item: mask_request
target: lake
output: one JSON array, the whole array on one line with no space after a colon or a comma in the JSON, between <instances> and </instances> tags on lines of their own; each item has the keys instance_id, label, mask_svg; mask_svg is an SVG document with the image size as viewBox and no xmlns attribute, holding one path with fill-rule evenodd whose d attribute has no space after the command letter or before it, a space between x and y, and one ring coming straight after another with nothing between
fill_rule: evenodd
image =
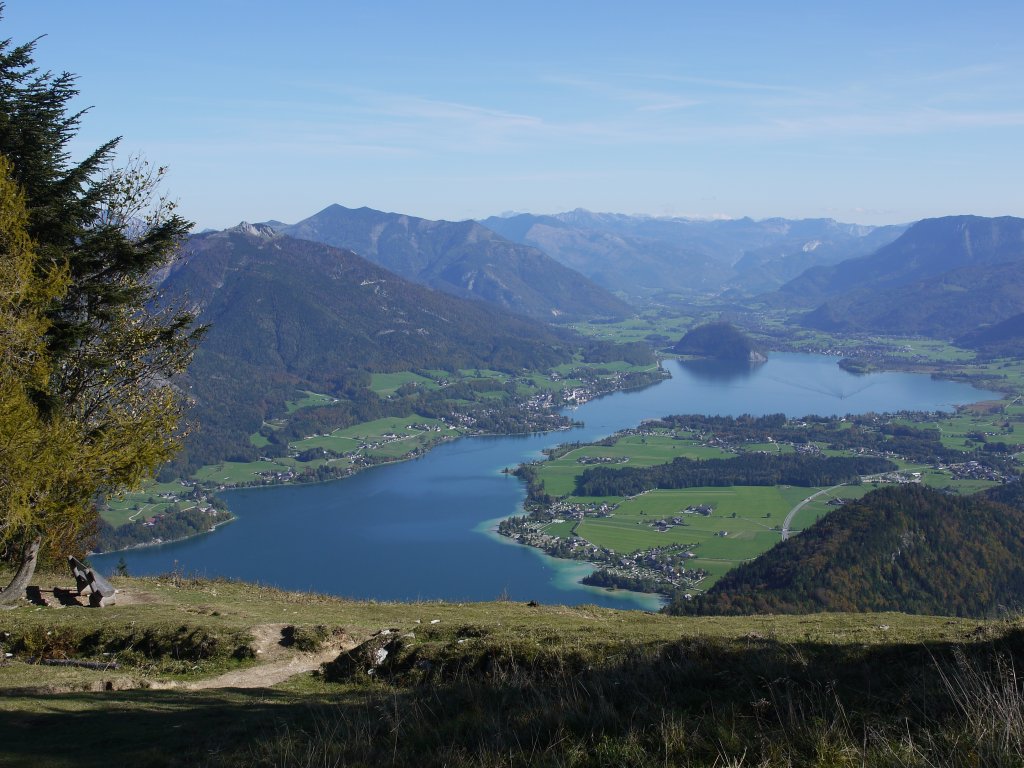
<instances>
[{"instance_id":1,"label":"lake","mask_svg":"<svg viewBox=\"0 0 1024 768\"><path fill-rule=\"evenodd\" d=\"M571 430L525 436L466 438L439 446L420 459L373 468L347 479L314 485L290 485L229 491L222 496L239 519L214 533L176 543L90 558L100 572L111 572L122 555L132 575L154 575L177 569L193 575L233 577L294 590L307 590L362 599L475 601L499 599L653 609L661 605L658 597L586 587L577 582L592 566L558 560L495 535L492 529L497 520L519 512L526 492L521 481L500 471L541 455L540 450L567 441L592 441L650 418L685 413L726 415L784 413L790 417L907 410L951 410L956 405L999 396L966 385L915 374L887 372L858 376L842 371L833 357L779 353L757 368L708 362L664 362L673 377L643 390L611 394L566 412L584 425Z\"/></svg>"}]
</instances>

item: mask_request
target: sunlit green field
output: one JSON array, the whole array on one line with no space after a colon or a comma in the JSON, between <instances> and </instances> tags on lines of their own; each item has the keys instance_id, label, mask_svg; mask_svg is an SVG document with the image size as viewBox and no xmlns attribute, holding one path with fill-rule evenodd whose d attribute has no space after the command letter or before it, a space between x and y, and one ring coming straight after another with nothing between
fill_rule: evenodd
<instances>
[{"instance_id":1,"label":"sunlit green field","mask_svg":"<svg viewBox=\"0 0 1024 768\"><path fill-rule=\"evenodd\" d=\"M161 499L159 494L172 493L181 500L177 502L183 511L195 503L180 497L191 492L191 488L183 487L179 482L161 483L153 481L145 485L142 489L109 499L105 509L100 509L100 516L107 522L116 527L135 520L144 520L157 514L163 513L176 502L173 500Z\"/></svg>"},{"instance_id":2,"label":"sunlit green field","mask_svg":"<svg viewBox=\"0 0 1024 768\"><path fill-rule=\"evenodd\" d=\"M667 337L664 346L673 346L696 322L696 318L692 316L673 312L649 311L639 316L615 323L578 323L573 327L580 333L589 337L619 343L642 341L653 335Z\"/></svg>"},{"instance_id":3,"label":"sunlit green field","mask_svg":"<svg viewBox=\"0 0 1024 768\"><path fill-rule=\"evenodd\" d=\"M966 362L974 359L975 355L973 351L960 348L940 340L900 338L873 336L867 337L871 343L891 348L894 354L911 357L922 357L930 361L943 362Z\"/></svg>"},{"instance_id":4,"label":"sunlit green field","mask_svg":"<svg viewBox=\"0 0 1024 768\"><path fill-rule=\"evenodd\" d=\"M442 433L430 433L436 435L456 434L457 430L451 430L441 421L414 415L405 417L389 417L359 424L347 428L336 430L328 435L313 436L291 443L292 448L302 451L311 448L324 448L341 453L350 452L367 443L378 443L383 440L385 435L394 435L402 438L411 437L420 430L408 429L413 425L427 425L441 428ZM406 448L400 455L410 449Z\"/></svg>"},{"instance_id":5,"label":"sunlit green field","mask_svg":"<svg viewBox=\"0 0 1024 768\"><path fill-rule=\"evenodd\" d=\"M734 455L715 447L705 446L694 441L676 439L666 434L649 436L629 435L622 438L613 446L588 445L572 451L556 460L545 462L541 465L540 476L548 493L557 496L563 496L571 493L575 487L575 479L590 467L601 466L616 468L627 467L644 467L667 463L678 457L700 459L728 457ZM625 463L594 464L583 464L578 461L582 457L604 457L628 459Z\"/></svg>"},{"instance_id":6,"label":"sunlit green field","mask_svg":"<svg viewBox=\"0 0 1024 768\"><path fill-rule=\"evenodd\" d=\"M203 483L222 484L233 484L254 482L258 480L257 472L284 472L291 468L291 464L280 461L261 460L254 462L225 462L215 465L210 465L203 467L194 474L195 479Z\"/></svg>"},{"instance_id":7,"label":"sunlit green field","mask_svg":"<svg viewBox=\"0 0 1024 768\"><path fill-rule=\"evenodd\" d=\"M611 518L586 518L579 526L578 533L593 544L624 553L669 544L699 543L698 555L738 561L752 557L779 541L780 533L771 529L780 525L793 504L790 494L777 487L733 486L650 491L622 502ZM655 521L679 516L684 522L662 534L650 525ZM715 509L710 516L682 512L687 506L710 505ZM802 489L802 498L815 490ZM715 535L726 530L727 536Z\"/></svg>"},{"instance_id":8,"label":"sunlit green field","mask_svg":"<svg viewBox=\"0 0 1024 768\"><path fill-rule=\"evenodd\" d=\"M761 452L780 454L785 453L794 453L796 449L791 444L782 444L771 442L773 443L745 443L741 446L745 451L752 452L762 451Z\"/></svg>"},{"instance_id":9,"label":"sunlit green field","mask_svg":"<svg viewBox=\"0 0 1024 768\"><path fill-rule=\"evenodd\" d=\"M373 373L371 379L370 389L380 396L385 397L394 393L403 385L413 383L426 389L437 389L438 385L436 381L412 372L400 372L396 373Z\"/></svg>"},{"instance_id":10,"label":"sunlit green field","mask_svg":"<svg viewBox=\"0 0 1024 768\"><path fill-rule=\"evenodd\" d=\"M542 391L561 392L565 390L582 386L583 382L577 379L561 378L554 380L544 374L524 374L518 378L517 391L520 395L528 396Z\"/></svg>"},{"instance_id":11,"label":"sunlit green field","mask_svg":"<svg viewBox=\"0 0 1024 768\"><path fill-rule=\"evenodd\" d=\"M500 371L488 369L459 369L458 374L465 378L484 378L507 379L508 375Z\"/></svg>"},{"instance_id":12,"label":"sunlit green field","mask_svg":"<svg viewBox=\"0 0 1024 768\"><path fill-rule=\"evenodd\" d=\"M916 422L905 419L894 422L921 429L937 429L944 446L958 450L968 450L977 447L979 440L968 436L973 433L982 433L988 441L1013 443L1024 442L1024 423L1014 420L1020 416L1016 412L1017 405L1005 408L1005 413L964 410L956 414L926 422Z\"/></svg>"},{"instance_id":13,"label":"sunlit green field","mask_svg":"<svg viewBox=\"0 0 1024 768\"><path fill-rule=\"evenodd\" d=\"M303 408L325 406L336 402L336 399L328 395L307 391L303 391L304 397L296 400L286 402L286 409L289 414Z\"/></svg>"},{"instance_id":14,"label":"sunlit green field","mask_svg":"<svg viewBox=\"0 0 1024 768\"><path fill-rule=\"evenodd\" d=\"M291 443L291 448L300 452L316 448L323 448L342 454L358 452L366 456L391 459L400 458L414 449L431 446L439 441L461 433L459 429L450 429L443 422L415 416L380 419L337 430L329 435L316 435ZM283 472L290 469L298 473L328 464L334 467L351 466L350 459L317 459L302 461L289 457L249 462L228 462L204 467L195 473L196 480L204 483L230 485L260 481L259 472ZM439 427L440 431L412 428L412 425Z\"/></svg>"}]
</instances>

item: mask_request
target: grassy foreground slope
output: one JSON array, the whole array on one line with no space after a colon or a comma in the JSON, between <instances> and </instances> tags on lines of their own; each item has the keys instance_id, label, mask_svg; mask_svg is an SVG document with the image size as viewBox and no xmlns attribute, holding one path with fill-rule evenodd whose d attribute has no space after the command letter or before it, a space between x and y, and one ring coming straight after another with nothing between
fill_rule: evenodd
<instances>
[{"instance_id":1,"label":"grassy foreground slope","mask_svg":"<svg viewBox=\"0 0 1024 768\"><path fill-rule=\"evenodd\" d=\"M519 604L359 603L238 583L169 577L119 580L120 604L107 609L23 607L0 614L0 643L13 657L0 666L0 764L13 766L508 765L1018 765L1024 757L1021 694L1011 669L1024 661L1024 624L888 614L685 618L584 607L531 606ZM402 636L385 665L369 676L359 664L348 674L318 675L318 663L388 627ZM32 658L118 660L118 671L48 666L29 662ZM66 584L68 578L45 575L41 583Z\"/></svg>"}]
</instances>

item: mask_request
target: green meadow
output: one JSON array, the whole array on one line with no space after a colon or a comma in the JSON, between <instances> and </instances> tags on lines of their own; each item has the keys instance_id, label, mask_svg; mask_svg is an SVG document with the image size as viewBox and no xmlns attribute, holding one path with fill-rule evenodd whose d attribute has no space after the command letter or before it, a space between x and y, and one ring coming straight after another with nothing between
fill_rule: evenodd
<instances>
[{"instance_id":1,"label":"green meadow","mask_svg":"<svg viewBox=\"0 0 1024 768\"><path fill-rule=\"evenodd\" d=\"M544 462L540 467L540 477L547 492L560 497L571 494L575 486L576 477L592 466L623 467L645 467L667 463L678 457L699 459L728 457L734 455L715 447L702 445L695 441L678 439L667 434L650 436L628 435L621 438L612 446L588 445L580 447L553 461ZM622 459L624 463L594 464L583 464L578 461L584 457Z\"/></svg>"},{"instance_id":2,"label":"green meadow","mask_svg":"<svg viewBox=\"0 0 1024 768\"><path fill-rule=\"evenodd\" d=\"M488 369L461 369L457 372L462 378L473 379L478 379L482 378L487 379L497 379L506 380L508 375L500 371Z\"/></svg>"},{"instance_id":3,"label":"green meadow","mask_svg":"<svg viewBox=\"0 0 1024 768\"><path fill-rule=\"evenodd\" d=\"M624 554L670 544L695 544L695 564L711 573L705 587L732 567L767 550L781 539L779 529L791 508L821 489L786 486L754 486L708 487L672 490L652 490L631 498L612 497L600 498L572 496L577 477L590 467L599 466L614 468L656 466L681 456L694 459L727 458L735 454L666 431L651 435L627 434L610 446L587 444L539 465L539 478L546 492L573 502L592 503L605 502L618 505L611 517L587 517L577 523L571 520L547 525L544 530L547 535L566 537L574 532L593 544ZM833 495L828 494L802 508L793 521L792 530L801 530L835 507L826 503ZM793 452L792 446L772 443L753 443L742 446L746 450ZM873 488L869 485L838 489L834 495L856 499ZM660 532L652 522L679 517L683 523ZM709 505L714 509L710 516L683 512L689 506ZM623 463L580 463L583 457L616 459Z\"/></svg>"},{"instance_id":4,"label":"green meadow","mask_svg":"<svg viewBox=\"0 0 1024 768\"><path fill-rule=\"evenodd\" d=\"M886 337L872 336L867 340L878 346L889 348L892 354L902 356L923 358L929 361L942 362L955 362L960 363L972 361L976 355L973 351L960 348L946 342L938 340L918 338Z\"/></svg>"},{"instance_id":5,"label":"green meadow","mask_svg":"<svg viewBox=\"0 0 1024 768\"><path fill-rule=\"evenodd\" d=\"M153 481L147 484L139 490L109 499L105 507L100 509L100 517L113 526L117 527L131 521L144 520L157 514L161 514L177 502L180 508L184 510L195 504L192 500L181 499L182 495L191 493L191 487L186 488L176 482L162 483ZM159 494L172 493L181 501L161 499Z\"/></svg>"},{"instance_id":6,"label":"green meadow","mask_svg":"<svg viewBox=\"0 0 1024 768\"><path fill-rule=\"evenodd\" d=\"M1024 442L1024 423L1018 420L1022 417L1016 405L1005 406L1004 412L965 409L955 414L925 422L917 422L907 419L902 419L895 422L919 429L936 429L944 446L958 450L971 450L977 447L978 443L977 435L982 433L987 441L1013 443Z\"/></svg>"},{"instance_id":7,"label":"green meadow","mask_svg":"<svg viewBox=\"0 0 1024 768\"><path fill-rule=\"evenodd\" d=\"M370 444L380 444L390 436L395 436L401 439L391 444L395 447L381 446L370 451L376 455L401 456L428 438L425 442L434 443L444 437L461 433L457 430L452 430L442 421L414 415L405 417L391 417L379 419L336 430L326 435L314 435L290 444L293 449L303 451L313 448L322 448L341 453L350 453ZM419 429L412 429L412 425L426 425L440 428L441 432L425 432Z\"/></svg>"},{"instance_id":8,"label":"green meadow","mask_svg":"<svg viewBox=\"0 0 1024 768\"><path fill-rule=\"evenodd\" d=\"M742 444L743 451L752 452L756 452L775 453L779 454L786 453L793 453L797 450L791 444L783 444L772 442L770 443L746 443Z\"/></svg>"},{"instance_id":9,"label":"green meadow","mask_svg":"<svg viewBox=\"0 0 1024 768\"><path fill-rule=\"evenodd\" d=\"M573 496L577 479L586 469L598 466L613 469L661 465L681 456L695 459L726 458L736 454L692 440L690 433L663 430L650 434L625 434L610 445L590 444L572 448L558 458L537 464L538 478L547 493L571 503L608 503L617 506L610 517L590 517L547 524L543 533L564 538L574 533L595 545L624 554L670 544L693 544L696 564L710 572L710 579L701 586L707 586L730 568L767 550L781 539L779 530L790 511L820 490L827 491L799 509L790 522L790 530L796 534L836 508L835 499L857 500L883 483L847 485L827 489L786 486L709 487L674 490L655 489L631 498ZM970 432L996 432L1012 441L1022 429L1018 423L1005 427L1007 419L1018 418L1015 411L1002 414L967 410L929 423L905 422L918 428L941 428L946 443L960 448ZM998 485L993 480L955 479L950 472L917 463L899 461L901 471L919 472L924 485L969 494ZM738 445L740 451L794 452L792 445L769 442ZM712 505L711 516L683 513L688 506ZM658 520L670 521L674 516L683 521L661 531L651 523ZM850 455L845 451L824 450L827 455ZM607 462L581 461L587 459L611 459ZM1024 404L1013 407L1024 412Z\"/></svg>"},{"instance_id":10,"label":"green meadow","mask_svg":"<svg viewBox=\"0 0 1024 768\"><path fill-rule=\"evenodd\" d=\"M285 472L293 467L282 458L281 460L262 460L254 462L225 462L215 465L204 466L194 474L195 479L203 483L218 485L229 485L254 482L258 480L257 472Z\"/></svg>"},{"instance_id":11,"label":"green meadow","mask_svg":"<svg viewBox=\"0 0 1024 768\"><path fill-rule=\"evenodd\" d=\"M370 388L379 396L386 397L393 394L401 387L407 384L415 384L426 389L438 389L439 385L434 380L412 372L400 372L396 373L372 373Z\"/></svg>"},{"instance_id":12,"label":"green meadow","mask_svg":"<svg viewBox=\"0 0 1024 768\"><path fill-rule=\"evenodd\" d=\"M626 343L646 340L650 336L665 337L664 347L672 346L696 323L695 316L659 310L651 310L632 318L615 323L578 323L573 326L579 333L592 338L619 343Z\"/></svg>"},{"instance_id":13,"label":"green meadow","mask_svg":"<svg viewBox=\"0 0 1024 768\"><path fill-rule=\"evenodd\" d=\"M417 416L384 418L337 430L327 435L315 435L290 443L291 450L300 452L317 448L327 449L340 454L355 454L382 459L398 459L418 448L426 448L452 436L462 434L462 430L449 428L444 422ZM198 482L216 485L235 485L260 481L260 472L284 472L290 470L299 473L329 464L333 467L351 466L352 458L320 458L307 461L299 461L291 456L251 462L226 462L201 468L193 475ZM413 428L413 425L440 428L440 431Z\"/></svg>"},{"instance_id":14,"label":"green meadow","mask_svg":"<svg viewBox=\"0 0 1024 768\"><path fill-rule=\"evenodd\" d=\"M733 486L729 487L708 487L673 490L653 490L623 501L610 518L584 518L576 533L596 545L623 553L672 544L695 544L696 564L702 567L704 557L735 564L754 557L777 543L782 535L772 528L780 525L793 505L791 495L776 487ZM658 520L670 520L677 516L684 522L661 533L651 524ZM710 516L682 512L687 506L710 505L714 509ZM801 489L801 499L815 490Z\"/></svg>"},{"instance_id":15,"label":"green meadow","mask_svg":"<svg viewBox=\"0 0 1024 768\"><path fill-rule=\"evenodd\" d=\"M336 399L328 395L307 391L302 391L303 397L298 399L285 402L287 413L291 414L300 409L305 408L325 406L336 402Z\"/></svg>"}]
</instances>

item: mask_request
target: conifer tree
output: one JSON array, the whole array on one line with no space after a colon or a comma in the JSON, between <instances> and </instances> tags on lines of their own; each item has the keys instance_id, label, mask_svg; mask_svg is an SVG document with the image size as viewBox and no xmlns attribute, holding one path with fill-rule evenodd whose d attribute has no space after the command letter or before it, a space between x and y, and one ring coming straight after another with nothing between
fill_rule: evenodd
<instances>
[{"instance_id":1,"label":"conifer tree","mask_svg":"<svg viewBox=\"0 0 1024 768\"><path fill-rule=\"evenodd\" d=\"M0 46L0 313L0 559L20 565L19 579L0 595L0 602L20 599L40 546L57 555L79 554L96 519L95 499L135 486L177 450L182 399L172 379L183 372L202 333L191 313L164 304L154 288L153 272L170 264L191 225L175 212L173 203L156 194L163 171L136 160L119 169L112 166L118 139L107 142L79 163L72 162L68 148L84 114L69 112L69 102L77 94L74 75L40 72L33 62L34 42L15 47L6 39Z\"/></svg>"}]
</instances>

